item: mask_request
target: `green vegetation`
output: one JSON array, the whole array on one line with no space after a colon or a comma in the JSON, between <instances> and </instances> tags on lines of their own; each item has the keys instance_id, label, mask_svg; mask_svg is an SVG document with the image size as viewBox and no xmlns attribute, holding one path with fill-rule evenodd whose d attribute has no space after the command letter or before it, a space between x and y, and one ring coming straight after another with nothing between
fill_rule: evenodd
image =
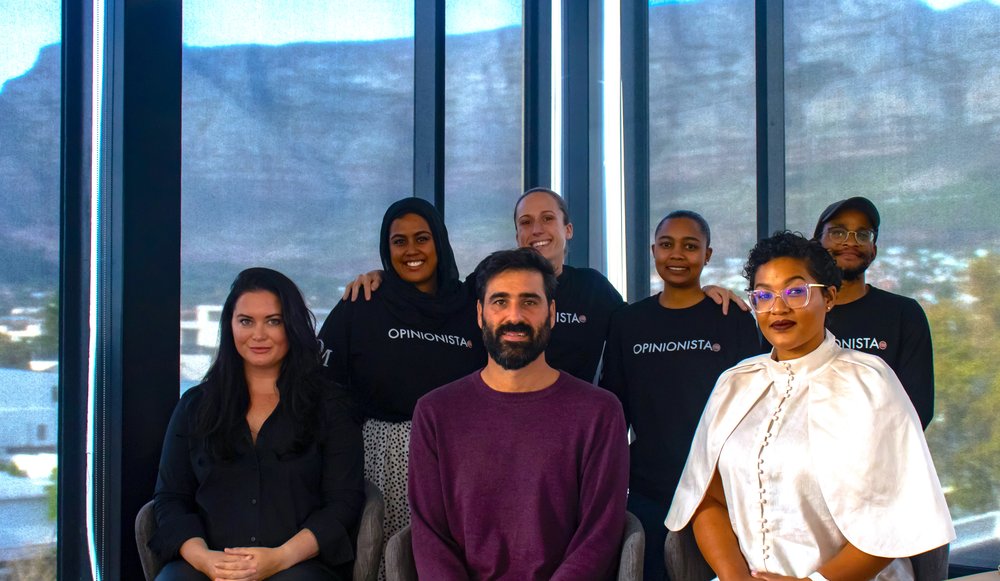
<instances>
[{"instance_id":1,"label":"green vegetation","mask_svg":"<svg viewBox=\"0 0 1000 581\"><path fill-rule=\"evenodd\" d=\"M50 483L45 485L45 491L47 503L47 514L49 521L56 522L58 514L58 468L54 468L50 477Z\"/></svg>"},{"instance_id":2,"label":"green vegetation","mask_svg":"<svg viewBox=\"0 0 1000 581\"><path fill-rule=\"evenodd\" d=\"M1000 509L1000 423L996 422L1000 414L1000 308L1000 257L994 254L972 260L968 271L969 279L963 290L976 300L951 299L927 307L935 344L936 418L927 431L928 441L943 485L949 490L948 500L955 517Z\"/></svg>"},{"instance_id":3,"label":"green vegetation","mask_svg":"<svg viewBox=\"0 0 1000 581\"><path fill-rule=\"evenodd\" d=\"M13 462L5 460L0 460L0 471L17 477L27 477L27 473L22 470L13 463Z\"/></svg>"},{"instance_id":4,"label":"green vegetation","mask_svg":"<svg viewBox=\"0 0 1000 581\"><path fill-rule=\"evenodd\" d=\"M28 369L32 356L32 351L31 344L26 341L14 341L9 337L0 333L0 367L4 368L19 369Z\"/></svg>"},{"instance_id":5,"label":"green vegetation","mask_svg":"<svg viewBox=\"0 0 1000 581\"><path fill-rule=\"evenodd\" d=\"M59 300L58 296L54 296L46 304L44 308L41 334L32 341L32 345L36 358L52 360L58 358L59 332Z\"/></svg>"}]
</instances>

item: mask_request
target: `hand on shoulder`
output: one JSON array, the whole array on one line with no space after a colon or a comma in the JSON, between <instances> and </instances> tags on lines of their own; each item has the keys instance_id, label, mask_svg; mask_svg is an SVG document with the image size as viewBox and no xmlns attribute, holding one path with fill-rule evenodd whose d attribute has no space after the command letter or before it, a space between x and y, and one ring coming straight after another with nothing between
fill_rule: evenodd
<instances>
[{"instance_id":1,"label":"hand on shoulder","mask_svg":"<svg viewBox=\"0 0 1000 581\"><path fill-rule=\"evenodd\" d=\"M348 300L355 302L363 290L365 301L371 300L372 293L378 289L381 284L383 277L383 271L379 270L374 270L367 273L359 274L357 278L345 286L345 290L342 296L342 300Z\"/></svg>"},{"instance_id":2,"label":"hand on shoulder","mask_svg":"<svg viewBox=\"0 0 1000 581\"><path fill-rule=\"evenodd\" d=\"M734 304L741 310L745 312L749 312L749 305L744 301L742 297L730 290L725 288L713 285L707 285L702 288L703 292L717 304L721 305L722 311L724 315L728 314L730 302Z\"/></svg>"}]
</instances>

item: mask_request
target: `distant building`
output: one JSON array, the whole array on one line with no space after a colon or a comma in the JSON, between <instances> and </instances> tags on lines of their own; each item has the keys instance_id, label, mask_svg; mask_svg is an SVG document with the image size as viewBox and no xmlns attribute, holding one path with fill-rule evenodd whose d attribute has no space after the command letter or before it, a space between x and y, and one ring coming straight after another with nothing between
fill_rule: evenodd
<instances>
[{"instance_id":1,"label":"distant building","mask_svg":"<svg viewBox=\"0 0 1000 581\"><path fill-rule=\"evenodd\" d=\"M58 374L52 373L0 368L0 458L8 459L15 454L56 453L58 439L58 418L57 414L58 394Z\"/></svg>"},{"instance_id":2,"label":"distant building","mask_svg":"<svg viewBox=\"0 0 1000 581\"><path fill-rule=\"evenodd\" d=\"M0 562L5 563L36 557L41 551L56 545L56 523L48 518L48 502L44 483L0 472L0 515L4 515L0 527Z\"/></svg>"},{"instance_id":3,"label":"distant building","mask_svg":"<svg viewBox=\"0 0 1000 581\"><path fill-rule=\"evenodd\" d=\"M58 374L52 373L0 368L0 459L10 462L14 455L53 454L57 451L58 429ZM0 515L4 516L0 524L0 562L7 564L20 560L33 558L44 552L50 552L55 542L56 524L48 518L47 479L33 479L0 472Z\"/></svg>"},{"instance_id":4,"label":"distant building","mask_svg":"<svg viewBox=\"0 0 1000 581\"><path fill-rule=\"evenodd\" d=\"M189 309L182 311L180 324L181 330L181 352L187 354L194 354L213 353L218 343L219 321L221 315L222 307L217 305L197 305L193 311Z\"/></svg>"},{"instance_id":5,"label":"distant building","mask_svg":"<svg viewBox=\"0 0 1000 581\"><path fill-rule=\"evenodd\" d=\"M6 335L13 341L20 341L37 337L42 334L42 324L40 320L36 318L23 315L9 315L0 318L0 333Z\"/></svg>"}]
</instances>

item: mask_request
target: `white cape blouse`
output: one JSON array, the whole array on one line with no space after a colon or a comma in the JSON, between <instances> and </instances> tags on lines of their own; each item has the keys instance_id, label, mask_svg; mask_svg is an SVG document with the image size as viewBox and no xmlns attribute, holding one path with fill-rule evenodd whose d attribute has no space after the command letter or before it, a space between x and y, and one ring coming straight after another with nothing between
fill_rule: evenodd
<instances>
[{"instance_id":1,"label":"white cape blouse","mask_svg":"<svg viewBox=\"0 0 1000 581\"><path fill-rule=\"evenodd\" d=\"M907 557L947 544L956 537L949 512L916 412L896 376L879 357L839 347L829 332L818 349L792 363L799 382L806 386L808 401L808 450L825 503L844 537L859 550L880 557ZM721 375L700 420L685 467L664 524L675 532L686 527L704 497L726 440L772 383L788 376L785 368L766 354L744 360Z\"/></svg>"}]
</instances>

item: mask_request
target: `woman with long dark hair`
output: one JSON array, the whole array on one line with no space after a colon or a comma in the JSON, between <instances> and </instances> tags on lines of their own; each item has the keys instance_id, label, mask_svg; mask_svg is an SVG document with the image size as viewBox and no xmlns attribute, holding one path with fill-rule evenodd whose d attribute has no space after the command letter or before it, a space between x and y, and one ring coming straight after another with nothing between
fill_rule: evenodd
<instances>
[{"instance_id":1,"label":"woman with long dark hair","mask_svg":"<svg viewBox=\"0 0 1000 581\"><path fill-rule=\"evenodd\" d=\"M956 537L917 414L894 373L880 357L840 347L824 325L826 314L833 307L842 276L831 255L819 244L794 233L782 232L759 242L750 253L744 272L749 282L749 298L762 332L773 348L770 354L750 358L726 371L717 382L703 414L665 524L676 532L691 522L699 549L720 580L784 581L807 578L816 581L911 580L914 572L907 557L935 549Z\"/></svg>"},{"instance_id":2,"label":"woman with long dark hair","mask_svg":"<svg viewBox=\"0 0 1000 581\"><path fill-rule=\"evenodd\" d=\"M476 319L475 296L459 279L458 270L443 220L433 205L421 199L412 197L393 202L384 215L380 232L380 251L385 280L369 302L343 300L332 310L319 335L324 348L323 360L332 379L348 387L364 418L365 476L382 490L386 502L385 539L409 523L409 510L406 491L410 426L416 400L430 391L484 367L486 355Z\"/></svg>"},{"instance_id":3,"label":"woman with long dark hair","mask_svg":"<svg viewBox=\"0 0 1000 581\"><path fill-rule=\"evenodd\" d=\"M350 532L359 517L364 500L360 427L322 374L313 318L295 284L281 273L265 268L253 268L242 271L233 283L221 314L219 351L202 384L186 391L175 409L165 437L154 501L158 530L149 545L169 562L157 579L337 579L354 556Z\"/></svg>"}]
</instances>

